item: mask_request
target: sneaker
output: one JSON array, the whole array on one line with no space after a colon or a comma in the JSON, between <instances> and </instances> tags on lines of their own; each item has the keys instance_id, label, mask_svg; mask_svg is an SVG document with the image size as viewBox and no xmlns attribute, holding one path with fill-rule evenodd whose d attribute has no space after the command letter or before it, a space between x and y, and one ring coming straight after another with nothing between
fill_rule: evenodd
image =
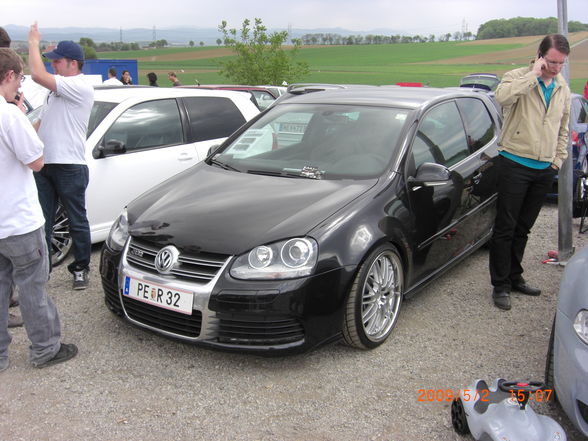
<instances>
[{"instance_id":1,"label":"sneaker","mask_svg":"<svg viewBox=\"0 0 588 441\"><path fill-rule=\"evenodd\" d=\"M9 312L8 323L8 328L10 328L19 327L23 325L23 319L14 314L10 313Z\"/></svg>"},{"instance_id":2,"label":"sneaker","mask_svg":"<svg viewBox=\"0 0 588 441\"><path fill-rule=\"evenodd\" d=\"M73 271L74 280L73 281L73 289L76 290L82 290L87 288L88 286L89 278L88 280L88 275L89 271L87 270L82 270L78 271Z\"/></svg>"},{"instance_id":3,"label":"sneaker","mask_svg":"<svg viewBox=\"0 0 588 441\"><path fill-rule=\"evenodd\" d=\"M62 343L59 350L56 355L52 358L44 362L40 363L33 363L34 368L43 368L51 366L69 360L77 355L78 349L75 344L66 344Z\"/></svg>"}]
</instances>

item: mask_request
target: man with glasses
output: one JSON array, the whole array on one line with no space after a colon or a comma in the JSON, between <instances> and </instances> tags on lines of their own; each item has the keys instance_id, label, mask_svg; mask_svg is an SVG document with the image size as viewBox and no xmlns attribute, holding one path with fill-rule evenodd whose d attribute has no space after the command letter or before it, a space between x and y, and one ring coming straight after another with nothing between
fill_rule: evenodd
<instances>
[{"instance_id":1,"label":"man with glasses","mask_svg":"<svg viewBox=\"0 0 588 441\"><path fill-rule=\"evenodd\" d=\"M36 22L30 29L28 37L29 47L29 66L32 79L51 91L48 97L37 124L39 136L45 145L45 167L35 175L40 201L45 219L45 229L49 250L51 246L51 239L58 199L62 202L69 219L69 228L73 243L74 260L67 268L73 275L73 289L87 289L91 251L91 239L85 204L85 194L89 179L89 174L85 156L85 145L88 122L93 104L94 92L93 87L85 80L81 70L84 60L84 53L81 47L72 41L61 41L54 50L44 54L51 62L55 75L48 73L42 61L39 46L41 37Z\"/></svg>"},{"instance_id":2,"label":"man with glasses","mask_svg":"<svg viewBox=\"0 0 588 441\"><path fill-rule=\"evenodd\" d=\"M44 165L43 144L20 108L11 104L22 81L23 62L15 52L7 48L0 48L0 186L3 190L0 194L0 288L0 373L9 367L8 350L12 338L7 329L9 300L14 284L20 289L20 306L27 333L31 342L30 351L30 360L35 367L41 368L68 360L77 354L77 347L72 344L60 344L61 331L57 309L47 294L46 285L48 278L48 254L43 228L44 220L32 171L40 171Z\"/></svg>"},{"instance_id":3,"label":"man with glasses","mask_svg":"<svg viewBox=\"0 0 588 441\"><path fill-rule=\"evenodd\" d=\"M502 106L504 123L499 144L500 145L497 213L490 248L489 266L495 307L506 310L511 309L510 290L516 291L525 295L538 296L541 291L527 283L523 277L522 261L529 233L539 213L546 194L552 185L553 179L567 156L568 130L571 97L569 87L560 72L570 52L569 43L563 35L553 34L545 37L540 44L536 56L529 66L507 72L496 90L496 100Z\"/></svg>"},{"instance_id":4,"label":"man with glasses","mask_svg":"<svg viewBox=\"0 0 588 441\"><path fill-rule=\"evenodd\" d=\"M9 48L11 43L11 39L9 35L3 27L0 27L0 48ZM10 313L9 312L8 325L9 328L14 327L18 327L22 326L23 322L21 318L14 314ZM10 302L9 304L11 308L15 307L19 305L18 297L14 285L11 290ZM22 94L16 94L20 98L17 100L14 98L8 101L18 106L23 110L23 106L22 102L23 98ZM24 75L21 80L24 81Z\"/></svg>"}]
</instances>

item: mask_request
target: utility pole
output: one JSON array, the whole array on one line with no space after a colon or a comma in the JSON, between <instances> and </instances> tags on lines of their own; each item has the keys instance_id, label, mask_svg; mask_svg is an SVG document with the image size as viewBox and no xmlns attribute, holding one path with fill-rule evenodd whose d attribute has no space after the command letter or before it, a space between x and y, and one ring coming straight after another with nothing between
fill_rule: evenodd
<instances>
[{"instance_id":1,"label":"utility pole","mask_svg":"<svg viewBox=\"0 0 588 441\"><path fill-rule=\"evenodd\" d=\"M565 265L574 252L572 236L572 188L573 182L572 175L573 171L572 160L571 128L570 126L567 150L568 154L567 158L564 162L558 174L558 259L561 265ZM567 0L557 0L558 18L558 32L567 38L568 34ZM569 59L562 69L562 73L569 86Z\"/></svg>"}]
</instances>

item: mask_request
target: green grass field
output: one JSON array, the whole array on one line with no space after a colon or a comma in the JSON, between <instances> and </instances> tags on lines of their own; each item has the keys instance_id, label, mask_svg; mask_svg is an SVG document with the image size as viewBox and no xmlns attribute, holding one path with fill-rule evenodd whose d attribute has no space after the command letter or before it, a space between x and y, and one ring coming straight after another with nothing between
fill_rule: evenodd
<instances>
[{"instance_id":1,"label":"green grass field","mask_svg":"<svg viewBox=\"0 0 588 441\"><path fill-rule=\"evenodd\" d=\"M511 43L510 39L508 44L476 44L464 42L412 43L408 44L302 47L297 58L309 62L310 74L299 80L306 82L371 84L375 85L392 84L399 82L418 82L433 87L457 86L461 77L474 72L484 72L499 73L523 65L502 62L500 52L524 48L524 44ZM147 84L145 73L153 71L159 75L159 86L170 86L166 73L174 70L183 84L226 84L231 82L218 73L218 61L227 58L226 51L218 47L185 48L148 49L139 51L98 53L100 58L128 59L139 58L139 84ZM573 92L582 93L586 79L576 78L570 81ZM474 57L475 63L461 64L455 60L464 57Z\"/></svg>"}]
</instances>

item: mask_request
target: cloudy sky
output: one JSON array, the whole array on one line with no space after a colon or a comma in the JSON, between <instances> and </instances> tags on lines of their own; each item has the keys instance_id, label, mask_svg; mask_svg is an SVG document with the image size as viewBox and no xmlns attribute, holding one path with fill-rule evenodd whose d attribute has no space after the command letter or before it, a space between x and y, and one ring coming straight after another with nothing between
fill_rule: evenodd
<instances>
[{"instance_id":1,"label":"cloudy sky","mask_svg":"<svg viewBox=\"0 0 588 441\"><path fill-rule=\"evenodd\" d=\"M239 27L244 18L260 17L268 28L295 28L306 29L339 27L354 31L368 31L380 28L390 29L405 34L418 34L425 35L461 31L465 25L468 31L476 33L479 25L491 19L518 17L557 17L557 0L324 0L210 0L206 1L190 0L175 0L168 2L156 0L0 0L0 25L28 25L37 20L40 27L67 27L148 28L165 28L185 26L215 29L222 20L226 20L230 27ZM567 0L568 19L588 23L588 0Z\"/></svg>"}]
</instances>

